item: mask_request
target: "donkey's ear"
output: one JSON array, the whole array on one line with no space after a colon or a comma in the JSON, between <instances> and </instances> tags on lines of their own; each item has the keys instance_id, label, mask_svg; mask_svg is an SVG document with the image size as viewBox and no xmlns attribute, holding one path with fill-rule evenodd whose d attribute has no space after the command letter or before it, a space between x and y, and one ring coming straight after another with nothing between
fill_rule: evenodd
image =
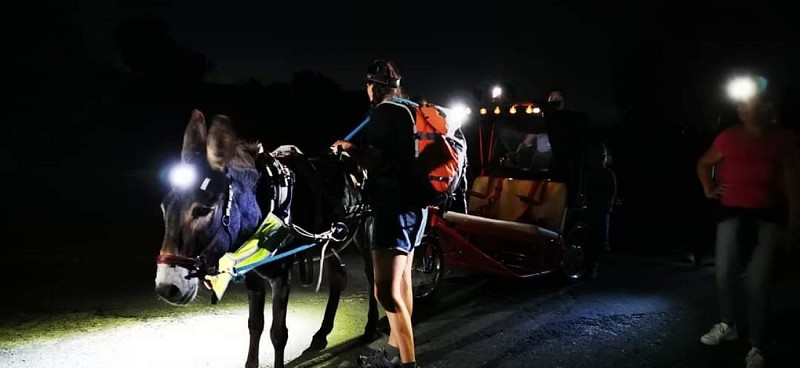
<instances>
[{"instance_id":1,"label":"donkey's ear","mask_svg":"<svg viewBox=\"0 0 800 368\"><path fill-rule=\"evenodd\" d=\"M181 155L182 162L187 162L190 157L198 153L203 154L206 147L207 131L205 118L202 112L197 109L193 110L191 118L184 133L183 144Z\"/></svg>"},{"instance_id":2,"label":"donkey's ear","mask_svg":"<svg viewBox=\"0 0 800 368\"><path fill-rule=\"evenodd\" d=\"M223 171L225 167L234 155L236 147L236 136L229 118L223 115L216 115L213 119L210 129L206 145L206 153L207 159L212 169L219 171Z\"/></svg>"}]
</instances>

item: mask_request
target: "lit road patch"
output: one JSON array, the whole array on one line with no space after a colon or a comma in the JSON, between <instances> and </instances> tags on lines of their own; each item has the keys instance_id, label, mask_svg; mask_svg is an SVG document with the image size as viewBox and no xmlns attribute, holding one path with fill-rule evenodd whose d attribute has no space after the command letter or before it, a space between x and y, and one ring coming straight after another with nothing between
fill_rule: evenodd
<instances>
[{"instance_id":1,"label":"lit road patch","mask_svg":"<svg viewBox=\"0 0 800 368\"><path fill-rule=\"evenodd\" d=\"M243 367L246 358L249 338L247 325L248 313L245 306L220 310L211 310L207 313L154 319L99 331L78 333L57 338L45 339L15 347L0 350L0 366L7 368L80 367ZM324 312L324 293L309 297L305 295L290 300L287 322L289 337L285 352L287 363L301 355L311 342L311 337L319 328ZM342 342L360 335L366 318L366 301L358 297L348 300L343 298L333 331L329 337L329 347L333 347ZM274 353L269 336L271 320L271 304L265 308L265 330L262 336L259 356L261 367L271 367L274 359Z\"/></svg>"}]
</instances>

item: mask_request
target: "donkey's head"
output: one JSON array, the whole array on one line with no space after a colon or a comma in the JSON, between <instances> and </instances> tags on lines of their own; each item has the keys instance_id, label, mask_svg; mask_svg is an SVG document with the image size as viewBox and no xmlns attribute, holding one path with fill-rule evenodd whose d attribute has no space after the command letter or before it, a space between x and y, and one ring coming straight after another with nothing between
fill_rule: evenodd
<instances>
[{"instance_id":1,"label":"donkey's head","mask_svg":"<svg viewBox=\"0 0 800 368\"><path fill-rule=\"evenodd\" d=\"M227 116L213 116L211 128L207 130L205 116L199 111L195 110L185 131L180 164L171 170L170 177L172 188L161 203L165 224L165 232L157 263L155 286L157 294L166 301L173 304L186 304L196 296L200 279L206 274L214 272L219 258L252 232L256 226L261 214L255 199L254 189L259 175L254 166L255 147L238 142Z\"/></svg>"}]
</instances>

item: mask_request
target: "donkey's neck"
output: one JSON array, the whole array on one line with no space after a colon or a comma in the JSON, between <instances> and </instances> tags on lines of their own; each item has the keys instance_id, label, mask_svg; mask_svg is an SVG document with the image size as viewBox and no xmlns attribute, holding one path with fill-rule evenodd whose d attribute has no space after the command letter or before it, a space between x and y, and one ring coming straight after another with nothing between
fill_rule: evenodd
<instances>
[{"instance_id":1,"label":"donkey's neck","mask_svg":"<svg viewBox=\"0 0 800 368\"><path fill-rule=\"evenodd\" d=\"M256 199L256 186L261 174L253 167L228 166L228 170L233 188L235 202L237 211L239 212L240 222L234 246L238 246L252 234L256 229L262 216L261 210Z\"/></svg>"},{"instance_id":2,"label":"donkey's neck","mask_svg":"<svg viewBox=\"0 0 800 368\"><path fill-rule=\"evenodd\" d=\"M259 178L260 178L260 173L254 167L250 167L228 166L228 172L232 180L242 186L241 190L247 192L255 193L255 188Z\"/></svg>"}]
</instances>

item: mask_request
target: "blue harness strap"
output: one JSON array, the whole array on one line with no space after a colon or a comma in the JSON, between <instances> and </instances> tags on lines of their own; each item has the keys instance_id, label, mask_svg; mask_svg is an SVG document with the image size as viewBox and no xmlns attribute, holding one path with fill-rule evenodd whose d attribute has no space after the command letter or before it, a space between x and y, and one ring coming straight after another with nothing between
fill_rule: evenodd
<instances>
[{"instance_id":1,"label":"blue harness strap","mask_svg":"<svg viewBox=\"0 0 800 368\"><path fill-rule=\"evenodd\" d=\"M235 268L235 273L234 278L243 277L244 273L262 265L276 261L290 256L306 250L318 245L318 243L308 243L310 244L303 245L281 253L278 251L265 258L260 261L255 262L244 267L239 267Z\"/></svg>"}]
</instances>

